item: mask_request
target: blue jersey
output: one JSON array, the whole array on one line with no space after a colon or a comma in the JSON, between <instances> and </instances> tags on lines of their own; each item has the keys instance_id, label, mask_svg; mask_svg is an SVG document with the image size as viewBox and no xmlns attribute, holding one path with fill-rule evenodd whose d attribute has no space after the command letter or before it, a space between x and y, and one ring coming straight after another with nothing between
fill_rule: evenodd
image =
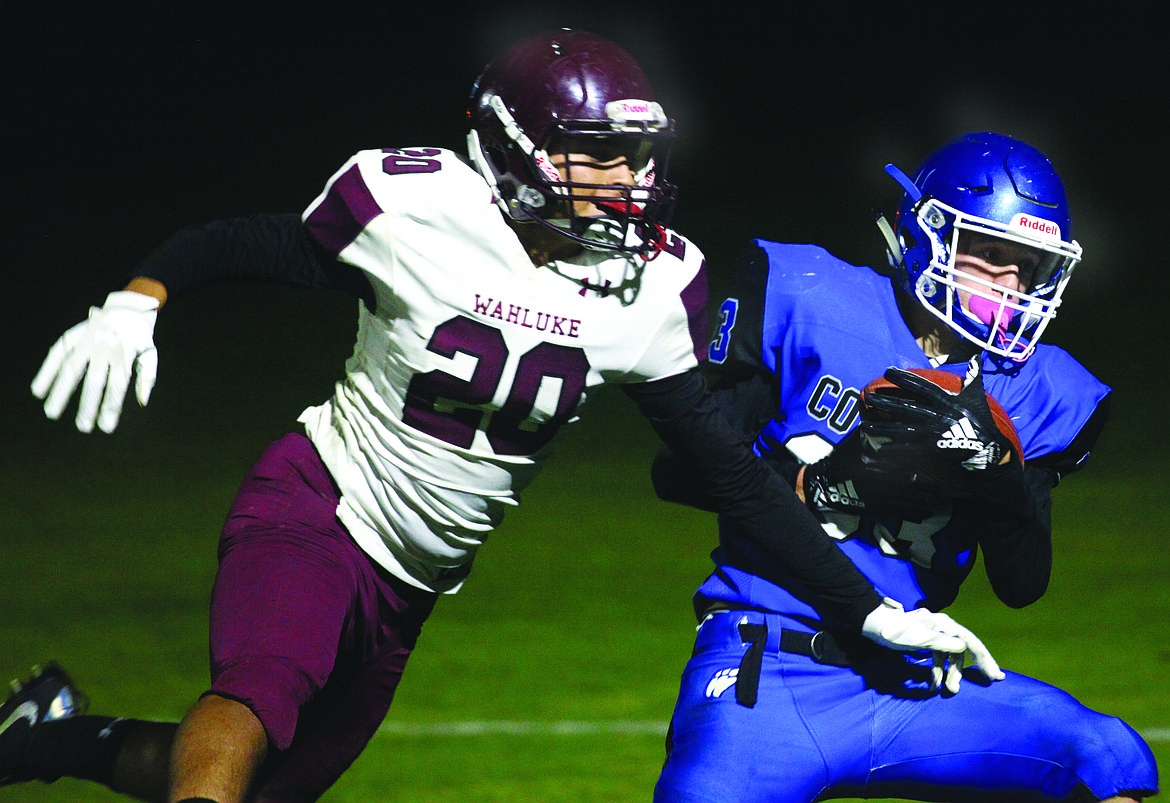
<instances>
[{"instance_id":1,"label":"blue jersey","mask_svg":"<svg viewBox=\"0 0 1170 803\"><path fill-rule=\"evenodd\" d=\"M717 567L695 596L702 622L683 675L668 737L668 757L655 791L655 803L801 803L839 797L918 799L1104 799L1129 789L1141 796L1158 788L1156 762L1144 741L1122 721L1091 710L1054 686L1011 672L994 683L967 682L955 697L931 691L931 655L874 652L814 606L814 599L743 539L731 522L721 519ZM928 361L904 322L892 282L867 268L850 265L813 246L758 242L743 262L738 293L727 301L709 356L723 373L714 395L731 420L790 481L802 462L818 460L857 425L860 390L890 367L928 367ZM984 360L984 386L1015 419L1028 466L994 485L994 501L960 502L922 522L827 514L824 526L879 593L912 607L942 608L953 600L981 547L990 585L1005 603L1022 606L1043 593L1052 559L1047 496L1061 475L1079 467L1103 424L1109 390L1060 348L1040 346L1024 364ZM657 479L675 501L704 500L667 458ZM815 639L800 636L827 629L845 656L814 652Z\"/></svg>"},{"instance_id":2,"label":"blue jersey","mask_svg":"<svg viewBox=\"0 0 1170 803\"><path fill-rule=\"evenodd\" d=\"M759 250L742 264L738 295L723 303L721 325L709 351L712 363L727 376L756 376L771 385L770 407L755 443L760 454L783 452L785 458L807 463L820 459L858 423L860 390L891 366L907 369L933 367L903 319L891 280L868 268L848 264L819 247L756 241ZM898 600L907 608L927 607L935 611L951 603L976 558L980 532L978 524L947 510L919 522L829 513L824 526L882 595ZM1053 482L1085 461L1097 428L1088 426L1110 390L1061 348L1040 344L1025 363L1005 361L984 355L984 388L1007 410L1017 428L1026 462L1049 471ZM759 574L781 571L738 535L733 522L720 521L721 548L713 555L720 568L700 587L699 598L729 607L764 609L818 623L820 616L796 583L779 585L761 579ZM963 362L939 367L962 374L966 367Z\"/></svg>"}]
</instances>

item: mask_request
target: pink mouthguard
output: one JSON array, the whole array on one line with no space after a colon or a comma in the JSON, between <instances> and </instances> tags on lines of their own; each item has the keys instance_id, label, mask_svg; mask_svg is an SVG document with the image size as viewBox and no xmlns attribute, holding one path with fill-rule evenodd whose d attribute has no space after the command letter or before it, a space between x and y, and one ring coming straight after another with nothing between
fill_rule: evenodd
<instances>
[{"instance_id":1,"label":"pink mouthguard","mask_svg":"<svg viewBox=\"0 0 1170 803\"><path fill-rule=\"evenodd\" d=\"M1001 303L981 296L971 295L968 302L968 309L978 320L998 331L1000 338L1004 337L1008 325L1012 317L1012 311Z\"/></svg>"}]
</instances>

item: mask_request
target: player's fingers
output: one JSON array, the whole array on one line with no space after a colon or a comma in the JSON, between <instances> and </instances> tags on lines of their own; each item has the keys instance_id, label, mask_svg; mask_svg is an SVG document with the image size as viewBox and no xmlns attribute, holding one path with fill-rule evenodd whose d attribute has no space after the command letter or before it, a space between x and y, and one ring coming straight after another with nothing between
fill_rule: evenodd
<instances>
[{"instance_id":1,"label":"player's fingers","mask_svg":"<svg viewBox=\"0 0 1170 803\"><path fill-rule=\"evenodd\" d=\"M968 361L968 368L963 380L961 391L966 391L970 388L973 393L977 393L980 397L984 394L982 378L982 364L980 355L976 355Z\"/></svg>"},{"instance_id":2,"label":"player's fingers","mask_svg":"<svg viewBox=\"0 0 1170 803\"><path fill-rule=\"evenodd\" d=\"M83 321L68 330L52 345L30 388L36 397L46 399L46 414L53 418L59 417L76 385L81 371L84 367L84 360L78 366L76 357L72 358L89 322ZM51 391L65 395L63 399L55 398L47 399ZM56 410L55 415L50 414L50 410Z\"/></svg>"},{"instance_id":3,"label":"player's fingers","mask_svg":"<svg viewBox=\"0 0 1170 803\"><path fill-rule=\"evenodd\" d=\"M56 373L52 381L52 385L45 400L44 409L47 417L55 421L60 417L81 380L82 376L87 370L89 360L72 352L65 358Z\"/></svg>"},{"instance_id":4,"label":"player's fingers","mask_svg":"<svg viewBox=\"0 0 1170 803\"><path fill-rule=\"evenodd\" d=\"M136 376L135 389L138 402L141 406L147 405L157 376L158 355L156 349L150 348L140 354L136 361Z\"/></svg>"},{"instance_id":5,"label":"player's fingers","mask_svg":"<svg viewBox=\"0 0 1170 803\"><path fill-rule=\"evenodd\" d=\"M65 357L66 347L65 336L57 340L51 348L31 384L31 391L37 398L44 399L52 386L54 380L57 376Z\"/></svg>"},{"instance_id":6,"label":"player's fingers","mask_svg":"<svg viewBox=\"0 0 1170 803\"><path fill-rule=\"evenodd\" d=\"M110 366L108 362L94 360L89 363L82 386L75 423L79 431L86 433L92 432L97 417L102 398L106 391L107 380Z\"/></svg>"},{"instance_id":7,"label":"player's fingers","mask_svg":"<svg viewBox=\"0 0 1170 803\"><path fill-rule=\"evenodd\" d=\"M945 686L948 692L952 694L958 694L962 678L962 655L949 656L949 659L946 670Z\"/></svg>"},{"instance_id":8,"label":"player's fingers","mask_svg":"<svg viewBox=\"0 0 1170 803\"><path fill-rule=\"evenodd\" d=\"M915 373L902 369L890 367L884 374L885 379L904 391L928 399L939 399L952 398L956 395L935 383Z\"/></svg>"},{"instance_id":9,"label":"player's fingers","mask_svg":"<svg viewBox=\"0 0 1170 803\"><path fill-rule=\"evenodd\" d=\"M993 681L1004 679L1005 675L988 649L981 640L969 629L959 624L952 619L947 627L959 635L966 644L966 654L970 656L977 668Z\"/></svg>"},{"instance_id":10,"label":"player's fingers","mask_svg":"<svg viewBox=\"0 0 1170 803\"><path fill-rule=\"evenodd\" d=\"M940 414L936 407L941 408L941 405L934 404L932 400L901 398L890 393L871 393L865 397L865 409L870 420L885 418L889 420L911 424L916 423L929 423L940 419Z\"/></svg>"},{"instance_id":11,"label":"player's fingers","mask_svg":"<svg viewBox=\"0 0 1170 803\"><path fill-rule=\"evenodd\" d=\"M995 681L1003 680L1006 676L988 649L976 638L972 636L974 643L969 645L969 653L976 667L987 676L989 680Z\"/></svg>"},{"instance_id":12,"label":"player's fingers","mask_svg":"<svg viewBox=\"0 0 1170 803\"><path fill-rule=\"evenodd\" d=\"M130 377L130 365L125 360L115 360L110 364L108 373L97 419L98 426L103 432L112 433L117 425L129 387Z\"/></svg>"}]
</instances>

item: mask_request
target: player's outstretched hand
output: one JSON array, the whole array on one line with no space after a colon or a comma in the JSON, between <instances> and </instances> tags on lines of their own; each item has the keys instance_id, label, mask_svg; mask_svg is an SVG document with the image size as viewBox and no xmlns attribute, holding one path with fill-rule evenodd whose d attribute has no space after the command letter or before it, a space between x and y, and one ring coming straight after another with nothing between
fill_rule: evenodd
<instances>
[{"instance_id":1,"label":"player's outstretched hand","mask_svg":"<svg viewBox=\"0 0 1170 803\"><path fill-rule=\"evenodd\" d=\"M47 417L54 420L60 417L83 376L84 380L76 417L76 427L83 432L92 432L95 422L102 431L110 434L117 426L132 373L136 373L135 392L140 405L146 405L157 374L157 354L153 340L153 332L160 302L153 297L132 291L118 291L109 294L102 308L91 307L88 319L65 332L51 348L31 387L33 395L45 400L44 410Z\"/></svg>"},{"instance_id":2,"label":"player's outstretched hand","mask_svg":"<svg viewBox=\"0 0 1170 803\"><path fill-rule=\"evenodd\" d=\"M936 613L923 609L906 610L896 601L887 597L882 604L868 615L862 627L863 634L880 645L899 651L928 650L934 652L934 665L932 671L932 687L936 689L944 687L952 694L958 693L965 659L969 656L975 666L991 681L1002 680L1005 676L995 660L980 639L945 613Z\"/></svg>"}]
</instances>

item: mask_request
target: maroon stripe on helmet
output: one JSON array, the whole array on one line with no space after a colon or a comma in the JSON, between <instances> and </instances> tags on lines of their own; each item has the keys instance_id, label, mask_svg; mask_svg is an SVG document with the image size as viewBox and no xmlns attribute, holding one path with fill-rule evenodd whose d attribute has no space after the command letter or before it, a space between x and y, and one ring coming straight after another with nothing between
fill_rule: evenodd
<instances>
[{"instance_id":1,"label":"maroon stripe on helmet","mask_svg":"<svg viewBox=\"0 0 1170 803\"><path fill-rule=\"evenodd\" d=\"M696 359L701 363L706 360L709 335L707 317L708 291L708 279L705 258L696 275L680 295L687 313L690 333L693 343Z\"/></svg>"},{"instance_id":2,"label":"maroon stripe on helmet","mask_svg":"<svg viewBox=\"0 0 1170 803\"><path fill-rule=\"evenodd\" d=\"M309 235L322 247L333 254L337 254L352 242L369 222L383 211L372 196L362 176L358 166L354 165L334 181L323 201L313 210L305 220L304 226Z\"/></svg>"}]
</instances>

